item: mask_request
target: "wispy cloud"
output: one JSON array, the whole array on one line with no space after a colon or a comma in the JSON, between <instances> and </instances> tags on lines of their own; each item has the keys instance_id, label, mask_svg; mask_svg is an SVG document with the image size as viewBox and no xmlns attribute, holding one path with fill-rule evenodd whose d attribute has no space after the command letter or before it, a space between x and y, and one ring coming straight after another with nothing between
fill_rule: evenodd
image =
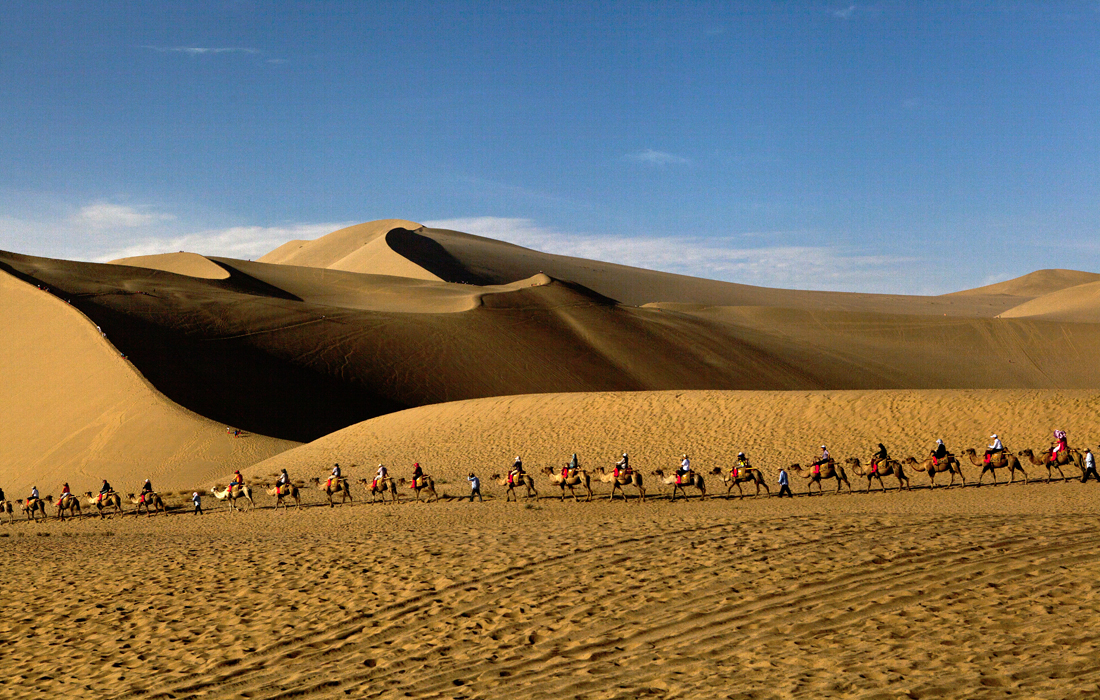
<instances>
[{"instance_id":1,"label":"wispy cloud","mask_svg":"<svg viewBox=\"0 0 1100 700\"><path fill-rule=\"evenodd\" d=\"M202 231L172 236L149 236L127 242L123 245L91 257L94 262L105 262L121 258L181 251L196 252L207 255L246 259L254 259L289 241L302 239L311 240L348 226L353 222L335 222L331 223L293 224L282 226L240 226Z\"/></svg>"},{"instance_id":2,"label":"wispy cloud","mask_svg":"<svg viewBox=\"0 0 1100 700\"><path fill-rule=\"evenodd\" d=\"M832 11L833 16L843 19L849 19L855 12L857 8L856 4L851 4L845 8L840 9L836 9Z\"/></svg>"},{"instance_id":3,"label":"wispy cloud","mask_svg":"<svg viewBox=\"0 0 1100 700\"><path fill-rule=\"evenodd\" d=\"M628 154L624 157L630 161L653 165L681 165L688 164L692 161L684 157L670 153L651 149L641 151Z\"/></svg>"},{"instance_id":4,"label":"wispy cloud","mask_svg":"<svg viewBox=\"0 0 1100 700\"><path fill-rule=\"evenodd\" d=\"M73 218L74 223L87 225L97 229L116 228L131 228L145 226L160 221L170 221L175 219L174 215L157 212L147 208L137 208L129 206L104 202L97 202L82 207Z\"/></svg>"},{"instance_id":5,"label":"wispy cloud","mask_svg":"<svg viewBox=\"0 0 1100 700\"><path fill-rule=\"evenodd\" d=\"M178 53L195 56L210 54L235 53L254 54L258 54L262 53L259 49L240 47L188 47L184 46L168 47L146 45L141 48L143 48L163 53Z\"/></svg>"},{"instance_id":6,"label":"wispy cloud","mask_svg":"<svg viewBox=\"0 0 1100 700\"><path fill-rule=\"evenodd\" d=\"M904 268L913 262L912 258L856 253L844 247L806 246L799 245L745 246L745 242L758 236L701 237L697 236L615 236L562 232L539 226L530 219L493 217L470 217L422 222L429 227L453 229L505 241L544 252L598 260L642 268L761 286L803 289L824 289L842 291L873 291L897 293L904 282Z\"/></svg>"}]
</instances>

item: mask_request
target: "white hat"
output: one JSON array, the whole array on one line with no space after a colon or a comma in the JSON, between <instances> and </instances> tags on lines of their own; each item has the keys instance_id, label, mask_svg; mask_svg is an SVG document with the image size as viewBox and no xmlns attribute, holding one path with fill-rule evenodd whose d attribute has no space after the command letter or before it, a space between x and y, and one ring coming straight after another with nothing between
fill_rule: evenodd
<instances>
[{"instance_id":1,"label":"white hat","mask_svg":"<svg viewBox=\"0 0 1100 700\"><path fill-rule=\"evenodd\" d=\"M997 434L992 434L990 437L993 439L997 439L998 438Z\"/></svg>"},{"instance_id":2,"label":"white hat","mask_svg":"<svg viewBox=\"0 0 1100 700\"><path fill-rule=\"evenodd\" d=\"M937 439L937 444L943 444L943 440L941 439Z\"/></svg>"},{"instance_id":3,"label":"white hat","mask_svg":"<svg viewBox=\"0 0 1100 700\"><path fill-rule=\"evenodd\" d=\"M821 445L821 449L827 449L825 445Z\"/></svg>"}]
</instances>

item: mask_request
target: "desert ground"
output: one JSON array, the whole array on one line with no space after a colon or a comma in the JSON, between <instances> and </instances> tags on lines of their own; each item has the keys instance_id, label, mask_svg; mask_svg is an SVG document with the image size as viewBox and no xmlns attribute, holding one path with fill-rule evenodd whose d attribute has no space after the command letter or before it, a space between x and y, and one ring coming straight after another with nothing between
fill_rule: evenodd
<instances>
[{"instance_id":1,"label":"desert ground","mask_svg":"<svg viewBox=\"0 0 1100 700\"><path fill-rule=\"evenodd\" d=\"M937 489L919 468L873 483L847 462L851 493L830 480L811 498L803 466L826 444L838 461L867 460L881 440L894 458L923 460L940 437L953 452L982 451L996 432L1012 452L1046 450L1058 428L1081 450L1100 441L1100 273L1047 269L993 285L925 297L766 289L543 253L395 218L349 227L312 241L290 241L255 261L184 252L93 264L0 252L0 486L9 498L95 490L107 478L124 497L149 477L170 506L168 514L99 516L93 507L66 521L0 517L0 554L8 565L0 608L0 697L123 697L768 698L1096 697L1100 692L1097 653L1100 484L1023 461L1025 474L987 473L963 456L964 485ZM603 476L625 451L643 478L648 498L611 501ZM595 500L573 503L542 471L558 471L575 451L592 479ZM255 506L236 512L209 494L238 468L255 490ZM707 488L675 499L664 479L687 453ZM539 495L508 503L500 479L520 455ZM364 486L380 463L397 479L401 504L372 504ZM301 490L304 506L280 511L265 490L284 467ZM744 450L768 489L746 484L743 500L722 481ZM318 486L339 462L354 500L330 508ZM415 504L406 483L415 462L434 478L439 500ZM795 498L776 498L778 470L788 468ZM469 503L468 473L480 476L486 501ZM189 513L193 491L204 493L205 516Z\"/></svg>"},{"instance_id":2,"label":"desert ground","mask_svg":"<svg viewBox=\"0 0 1100 700\"><path fill-rule=\"evenodd\" d=\"M6 697L281 697L610 698L655 697L1057 698L1094 697L1100 690L1097 510L1100 487L1071 482L777 499L669 502L665 494L642 503L503 502L495 485L487 502L446 501L429 504L315 506L285 513L267 507L236 514L207 502L209 514L91 519L0 527L0 551L10 566L0 608L0 694Z\"/></svg>"}]
</instances>

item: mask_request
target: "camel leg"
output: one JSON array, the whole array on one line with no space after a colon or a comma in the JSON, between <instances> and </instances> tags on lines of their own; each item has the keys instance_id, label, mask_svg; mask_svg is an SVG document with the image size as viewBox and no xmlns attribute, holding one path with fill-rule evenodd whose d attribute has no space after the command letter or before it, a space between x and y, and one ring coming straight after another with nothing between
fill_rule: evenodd
<instances>
[{"instance_id":1,"label":"camel leg","mask_svg":"<svg viewBox=\"0 0 1100 700\"><path fill-rule=\"evenodd\" d=\"M736 486L737 485L739 492L739 500L742 500L744 496L743 491L743 490L739 481L735 481Z\"/></svg>"}]
</instances>

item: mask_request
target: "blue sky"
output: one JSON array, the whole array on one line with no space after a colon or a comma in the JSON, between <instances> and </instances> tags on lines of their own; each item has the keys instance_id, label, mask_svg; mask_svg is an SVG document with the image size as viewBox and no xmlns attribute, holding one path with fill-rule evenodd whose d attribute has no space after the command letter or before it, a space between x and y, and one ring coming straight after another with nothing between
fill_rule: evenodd
<instances>
[{"instance_id":1,"label":"blue sky","mask_svg":"<svg viewBox=\"0 0 1100 700\"><path fill-rule=\"evenodd\" d=\"M599 257L677 272L768 286L906 293L938 293L971 287L1051 266L1100 271L1100 3L980 2L538 3L33 2L0 5L0 248L55 257L105 260L122 255L183 249L251 258L290 238L314 238L347 223L390 217L449 225L554 252Z\"/></svg>"}]
</instances>

